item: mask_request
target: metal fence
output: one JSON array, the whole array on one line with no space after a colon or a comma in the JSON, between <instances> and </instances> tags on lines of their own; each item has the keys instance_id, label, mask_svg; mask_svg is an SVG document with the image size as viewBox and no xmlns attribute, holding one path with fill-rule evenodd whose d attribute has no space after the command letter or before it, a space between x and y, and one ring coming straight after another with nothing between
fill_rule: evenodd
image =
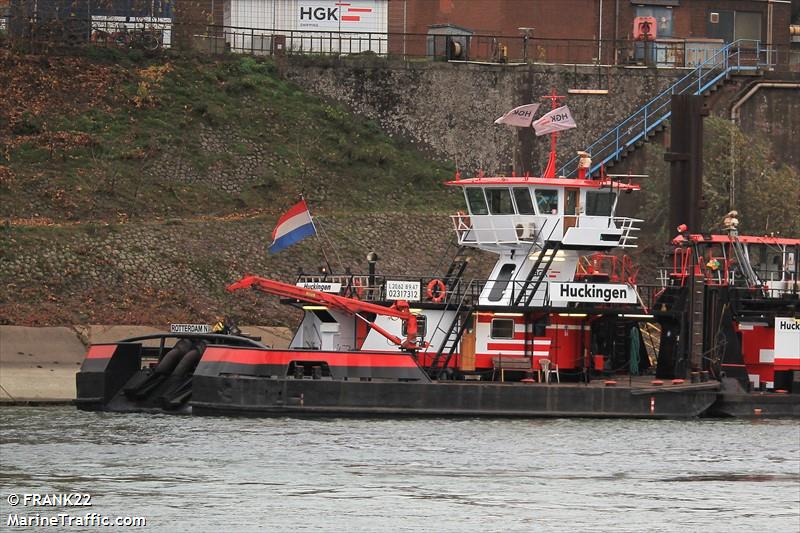
<instances>
[{"instance_id":1,"label":"metal fence","mask_svg":"<svg viewBox=\"0 0 800 533\"><path fill-rule=\"evenodd\" d=\"M56 18L14 17L0 13L0 28L6 36L5 45L36 49L93 44L129 47L140 43L144 34L156 39L161 47L189 48L208 53L237 53L257 55L303 55L340 56L363 54L410 59L504 63L530 63L588 65L620 65L677 68L693 68L705 61L725 45L721 42L699 42L675 39L649 42L626 40L547 39L529 37L457 33L442 35L436 34L350 32L295 30L178 23L169 18L108 16ZM772 47L771 63L778 69L800 72L800 52L787 47Z\"/></svg>"}]
</instances>

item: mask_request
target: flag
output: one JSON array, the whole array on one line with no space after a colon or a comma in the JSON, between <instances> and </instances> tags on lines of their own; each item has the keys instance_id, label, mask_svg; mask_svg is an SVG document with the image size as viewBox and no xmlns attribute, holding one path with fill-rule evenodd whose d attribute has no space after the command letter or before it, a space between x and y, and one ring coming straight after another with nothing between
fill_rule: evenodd
<instances>
[{"instance_id":1,"label":"flag","mask_svg":"<svg viewBox=\"0 0 800 533\"><path fill-rule=\"evenodd\" d=\"M269 253L276 253L291 245L296 243L311 235L316 235L316 231L306 204L303 199L290 209L281 217L272 233L273 242L269 247Z\"/></svg>"},{"instance_id":2,"label":"flag","mask_svg":"<svg viewBox=\"0 0 800 533\"><path fill-rule=\"evenodd\" d=\"M533 124L537 136L573 128L576 128L576 124L567 106L563 106L551 111L535 121Z\"/></svg>"},{"instance_id":3,"label":"flag","mask_svg":"<svg viewBox=\"0 0 800 533\"><path fill-rule=\"evenodd\" d=\"M495 120L494 124L506 124L518 127L530 127L533 117L537 110L540 104L535 103L517 107L509 111L499 118Z\"/></svg>"}]
</instances>

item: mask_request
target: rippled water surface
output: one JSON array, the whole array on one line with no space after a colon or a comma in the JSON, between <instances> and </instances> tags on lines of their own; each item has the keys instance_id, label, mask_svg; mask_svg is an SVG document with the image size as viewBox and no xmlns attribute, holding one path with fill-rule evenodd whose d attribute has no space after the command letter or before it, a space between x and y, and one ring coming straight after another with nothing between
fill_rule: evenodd
<instances>
[{"instance_id":1,"label":"rippled water surface","mask_svg":"<svg viewBox=\"0 0 800 533\"><path fill-rule=\"evenodd\" d=\"M81 413L69 407L29 408L0 408L0 529L5 530L9 512L55 513L59 511L8 506L7 494L81 492L92 493L93 511L107 515L134 515L147 517L147 531L283 531L292 530L355 531L756 531L769 532L800 531L800 423L790 420L710 420L676 421L559 419L550 420L462 419L257 419Z\"/></svg>"}]
</instances>

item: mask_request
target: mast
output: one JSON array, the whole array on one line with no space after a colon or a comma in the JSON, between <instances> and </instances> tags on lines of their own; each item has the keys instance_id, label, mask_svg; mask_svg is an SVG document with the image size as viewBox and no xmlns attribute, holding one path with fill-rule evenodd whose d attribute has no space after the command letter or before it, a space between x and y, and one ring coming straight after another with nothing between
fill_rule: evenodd
<instances>
[{"instance_id":1,"label":"mast","mask_svg":"<svg viewBox=\"0 0 800 533\"><path fill-rule=\"evenodd\" d=\"M548 162L547 166L542 177L545 178L556 178L556 144L558 135L557 131L550 134L551 140L551 144ZM543 96L540 98L551 101L551 110L557 109L566 97L557 95L555 89L553 89L550 95Z\"/></svg>"}]
</instances>

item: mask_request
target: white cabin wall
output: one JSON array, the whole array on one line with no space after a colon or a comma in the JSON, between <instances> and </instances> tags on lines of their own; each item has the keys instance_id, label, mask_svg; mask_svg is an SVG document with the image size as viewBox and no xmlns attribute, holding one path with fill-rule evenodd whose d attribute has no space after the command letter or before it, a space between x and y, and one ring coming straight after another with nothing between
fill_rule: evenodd
<instances>
[{"instance_id":1,"label":"white cabin wall","mask_svg":"<svg viewBox=\"0 0 800 533\"><path fill-rule=\"evenodd\" d=\"M340 351L338 350L354 350L355 340L355 326L353 317L337 311L329 310L328 312L337 322L324 322L312 311L305 311L303 319L290 344L290 349L310 349Z\"/></svg>"},{"instance_id":2,"label":"white cabin wall","mask_svg":"<svg viewBox=\"0 0 800 533\"><path fill-rule=\"evenodd\" d=\"M435 310L425 309L419 313L425 316L427 321L426 334L424 338L430 345L426 351L434 354L445 340L445 333L455 316L455 310ZM371 329L368 334L362 346L361 350L388 351L401 351L398 347L376 331ZM384 316L378 316L375 321L377 325L392 334L402 338L402 320Z\"/></svg>"},{"instance_id":3,"label":"white cabin wall","mask_svg":"<svg viewBox=\"0 0 800 533\"><path fill-rule=\"evenodd\" d=\"M538 250L527 255L527 248L522 250L516 250L512 256L511 251L504 251L499 254L499 258L490 275L489 280L497 280L502 267L506 264L511 263L516 265L516 269L504 291L501 299L497 301L490 300L489 296L495 284L494 281L488 281L480 296L480 305L494 305L509 306L513 304L512 295L516 298L527 277L535 265ZM547 294L549 281L573 281L579 258L579 253L574 250L563 250L556 253L556 257L551 264L544 281L537 291L536 295L532 301L532 305L542 305ZM547 261L546 257L539 265L539 269L545 268ZM535 282L537 276L534 277L531 283Z\"/></svg>"}]
</instances>

